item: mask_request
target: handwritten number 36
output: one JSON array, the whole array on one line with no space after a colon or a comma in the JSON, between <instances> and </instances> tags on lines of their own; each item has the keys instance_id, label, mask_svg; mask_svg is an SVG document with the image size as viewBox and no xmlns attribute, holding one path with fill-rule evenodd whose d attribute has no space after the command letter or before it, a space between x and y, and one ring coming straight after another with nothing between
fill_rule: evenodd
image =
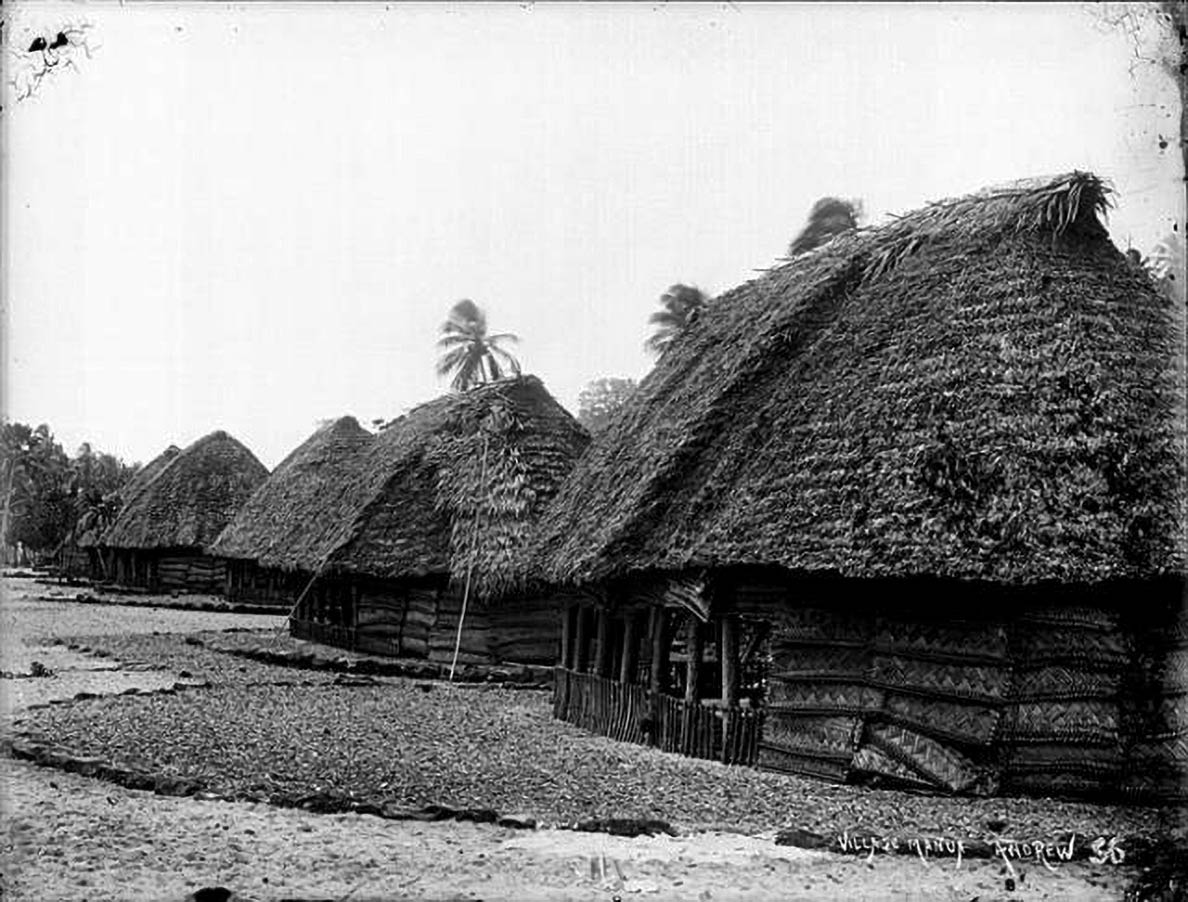
<instances>
[{"instance_id":1,"label":"handwritten number 36","mask_svg":"<svg viewBox=\"0 0 1188 902\"><path fill-rule=\"evenodd\" d=\"M1125 859L1125 851L1118 845L1116 837L1110 837L1107 841L1106 837L1099 837L1090 844L1090 848L1093 853L1088 860L1094 864L1121 864Z\"/></svg>"}]
</instances>

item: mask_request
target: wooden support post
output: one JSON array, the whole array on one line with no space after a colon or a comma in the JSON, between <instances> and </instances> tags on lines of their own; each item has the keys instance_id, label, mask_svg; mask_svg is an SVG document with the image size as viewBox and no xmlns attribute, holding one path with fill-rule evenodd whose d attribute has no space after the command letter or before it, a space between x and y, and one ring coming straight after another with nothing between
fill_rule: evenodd
<instances>
[{"instance_id":1,"label":"wooden support post","mask_svg":"<svg viewBox=\"0 0 1188 902\"><path fill-rule=\"evenodd\" d=\"M563 608L561 622L561 648L559 666L567 669L571 667L571 658L573 642L572 629L574 610L574 605L567 605Z\"/></svg>"},{"instance_id":2,"label":"wooden support post","mask_svg":"<svg viewBox=\"0 0 1188 902\"><path fill-rule=\"evenodd\" d=\"M589 608L585 605L579 605L576 614L576 635L574 653L574 671L586 672L588 658Z\"/></svg>"},{"instance_id":3,"label":"wooden support post","mask_svg":"<svg viewBox=\"0 0 1188 902\"><path fill-rule=\"evenodd\" d=\"M699 681L700 667L703 650L703 633L700 621L691 615L687 624L686 643L687 659L686 663L685 710L682 727L682 750L685 755L694 754L697 747L697 707L699 700Z\"/></svg>"},{"instance_id":4,"label":"wooden support post","mask_svg":"<svg viewBox=\"0 0 1188 902\"><path fill-rule=\"evenodd\" d=\"M610 674L609 611L599 606L596 610L596 652L594 672L597 676L605 678Z\"/></svg>"},{"instance_id":5,"label":"wooden support post","mask_svg":"<svg viewBox=\"0 0 1188 902\"><path fill-rule=\"evenodd\" d=\"M700 621L695 617L690 617L687 627L687 651L685 701L690 704L695 703L700 699L698 691L701 661L703 654L703 641L704 635Z\"/></svg>"},{"instance_id":6,"label":"wooden support post","mask_svg":"<svg viewBox=\"0 0 1188 902\"><path fill-rule=\"evenodd\" d=\"M638 616L635 611L629 610L625 614L622 655L620 662L619 681L624 684L634 683L638 656L638 644L639 638L637 632Z\"/></svg>"},{"instance_id":7,"label":"wooden support post","mask_svg":"<svg viewBox=\"0 0 1188 902\"><path fill-rule=\"evenodd\" d=\"M663 692L668 662L668 639L667 634L668 614L665 608L657 607L653 609L652 626L652 651L650 681L650 688L652 692L658 694Z\"/></svg>"},{"instance_id":8,"label":"wooden support post","mask_svg":"<svg viewBox=\"0 0 1188 902\"><path fill-rule=\"evenodd\" d=\"M725 764L730 761L735 719L735 711L738 701L738 666L739 650L737 624L730 615L723 615L720 622L720 651L722 670L722 711L723 721L721 759Z\"/></svg>"},{"instance_id":9,"label":"wooden support post","mask_svg":"<svg viewBox=\"0 0 1188 902\"><path fill-rule=\"evenodd\" d=\"M727 707L736 706L738 701L738 661L739 651L737 626L734 620L728 616L723 616L720 621L720 647L722 683L722 703Z\"/></svg>"}]
</instances>

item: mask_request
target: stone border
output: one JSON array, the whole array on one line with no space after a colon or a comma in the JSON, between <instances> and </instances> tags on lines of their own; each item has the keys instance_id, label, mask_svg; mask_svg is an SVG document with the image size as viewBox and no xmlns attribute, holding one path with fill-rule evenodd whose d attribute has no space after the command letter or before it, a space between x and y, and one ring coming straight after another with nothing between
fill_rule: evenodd
<instances>
[{"instance_id":1,"label":"stone border","mask_svg":"<svg viewBox=\"0 0 1188 902\"><path fill-rule=\"evenodd\" d=\"M263 645L244 648L219 645L191 636L185 642L218 652L267 664L309 670L320 670L343 674L407 678L438 681L449 680L449 668L446 664L425 660L380 660L372 657L352 658L340 654L332 656L309 650L275 650ZM495 684L512 689L551 689L553 684L553 668L540 665L490 665L464 664L455 673L454 682Z\"/></svg>"},{"instance_id":2,"label":"stone border","mask_svg":"<svg viewBox=\"0 0 1188 902\"><path fill-rule=\"evenodd\" d=\"M232 614L256 614L284 616L288 613L288 607L243 603L235 603L219 600L214 596L167 596L125 591L115 592L119 597L105 597L105 593L82 592L70 597L45 594L34 596L33 600L51 603L69 603L132 607L148 607L165 609Z\"/></svg>"}]
</instances>

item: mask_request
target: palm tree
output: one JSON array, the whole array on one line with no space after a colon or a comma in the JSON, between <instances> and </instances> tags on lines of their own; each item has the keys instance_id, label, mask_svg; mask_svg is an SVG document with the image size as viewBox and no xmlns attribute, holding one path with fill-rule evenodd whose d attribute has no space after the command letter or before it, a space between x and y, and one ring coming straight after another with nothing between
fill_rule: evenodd
<instances>
[{"instance_id":1,"label":"palm tree","mask_svg":"<svg viewBox=\"0 0 1188 902\"><path fill-rule=\"evenodd\" d=\"M472 300L464 299L454 304L441 328L443 335L436 344L443 352L437 363L438 377L453 373L451 388L456 391L464 391L479 384L503 378L507 374L520 375L520 362L499 344L504 341L519 342L518 336L508 333L488 334L486 315Z\"/></svg>"},{"instance_id":2,"label":"palm tree","mask_svg":"<svg viewBox=\"0 0 1188 902\"><path fill-rule=\"evenodd\" d=\"M862 212L862 204L858 201L843 200L835 197L824 197L817 201L812 208L806 225L789 246L787 256L791 257L809 251L823 244L840 233L857 228Z\"/></svg>"},{"instance_id":3,"label":"palm tree","mask_svg":"<svg viewBox=\"0 0 1188 902\"><path fill-rule=\"evenodd\" d=\"M674 340L693 320L708 300L708 296L697 287L679 283L673 285L660 297L659 302L665 309L653 313L649 318L649 323L656 326L655 332L645 341L645 348L658 357L664 353Z\"/></svg>"}]
</instances>

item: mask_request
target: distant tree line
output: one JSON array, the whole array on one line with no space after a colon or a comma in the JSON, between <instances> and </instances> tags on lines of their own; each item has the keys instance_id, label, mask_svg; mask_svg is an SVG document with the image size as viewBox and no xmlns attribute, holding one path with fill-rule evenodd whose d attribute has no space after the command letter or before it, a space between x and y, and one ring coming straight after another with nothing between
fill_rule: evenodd
<instances>
[{"instance_id":1,"label":"distant tree line","mask_svg":"<svg viewBox=\"0 0 1188 902\"><path fill-rule=\"evenodd\" d=\"M3 493L1 517L4 542L9 545L20 543L38 555L53 552L77 528L85 529L107 525L119 510L115 493L139 470L139 464L129 465L115 455L95 451L89 443L82 444L72 458L55 439L48 425L31 426L17 422L5 422L0 425L0 489Z\"/></svg>"}]
</instances>

